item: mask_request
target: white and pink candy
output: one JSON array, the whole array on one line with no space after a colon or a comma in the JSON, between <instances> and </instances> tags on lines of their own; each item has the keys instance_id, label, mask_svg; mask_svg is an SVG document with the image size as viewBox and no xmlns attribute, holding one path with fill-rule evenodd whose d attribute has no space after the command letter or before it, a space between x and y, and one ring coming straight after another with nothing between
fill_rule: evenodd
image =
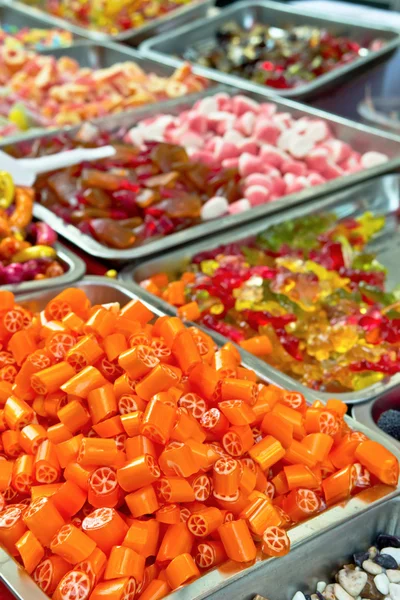
<instances>
[{"instance_id":1,"label":"white and pink candy","mask_svg":"<svg viewBox=\"0 0 400 600\"><path fill-rule=\"evenodd\" d=\"M289 113L279 113L274 103L259 103L242 95L232 97L221 93L200 100L190 109L177 116L162 114L139 122L127 135L127 141L141 146L147 141L161 141L184 146L193 160L197 160L215 168L238 168L242 181L243 198L231 205L217 198L210 199L203 207L202 216L204 220L218 217L228 213L234 214L299 191L305 188L322 184L329 180L378 165L388 160L388 156L382 153L371 151L361 154L355 150L347 143L335 138L327 122L321 119L308 117L295 118Z\"/></svg>"}]
</instances>

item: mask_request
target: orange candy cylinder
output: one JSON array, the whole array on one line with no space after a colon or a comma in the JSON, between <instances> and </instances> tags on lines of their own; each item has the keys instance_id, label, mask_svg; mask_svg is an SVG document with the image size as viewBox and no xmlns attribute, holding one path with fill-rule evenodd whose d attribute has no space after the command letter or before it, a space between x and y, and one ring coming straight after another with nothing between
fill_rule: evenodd
<instances>
[{"instance_id":1,"label":"orange candy cylinder","mask_svg":"<svg viewBox=\"0 0 400 600\"><path fill-rule=\"evenodd\" d=\"M34 465L36 482L45 484L56 482L60 475L60 470L61 472L59 461L57 456L56 447L50 440L45 440L39 444L35 457Z\"/></svg>"},{"instance_id":2,"label":"orange candy cylinder","mask_svg":"<svg viewBox=\"0 0 400 600\"><path fill-rule=\"evenodd\" d=\"M4 419L9 428L13 430L19 430L31 423L34 417L34 412L30 406L25 401L21 400L12 394L7 400L4 407Z\"/></svg>"},{"instance_id":3,"label":"orange candy cylinder","mask_svg":"<svg viewBox=\"0 0 400 600\"><path fill-rule=\"evenodd\" d=\"M256 535L261 536L265 530L267 526L280 525L281 520L275 508L268 499L264 499L259 497L251 501L244 511L241 511L240 518L245 520L251 532Z\"/></svg>"},{"instance_id":4,"label":"orange candy cylinder","mask_svg":"<svg viewBox=\"0 0 400 600\"><path fill-rule=\"evenodd\" d=\"M195 559L196 563L199 568L210 568L222 563L227 559L227 556L222 542L218 541L201 541L198 545L196 550Z\"/></svg>"},{"instance_id":5,"label":"orange candy cylinder","mask_svg":"<svg viewBox=\"0 0 400 600\"><path fill-rule=\"evenodd\" d=\"M82 522L82 529L86 535L88 535L105 554L109 554L113 546L121 545L128 530L128 527L117 511L112 508L98 508L88 515Z\"/></svg>"},{"instance_id":6,"label":"orange candy cylinder","mask_svg":"<svg viewBox=\"0 0 400 600\"><path fill-rule=\"evenodd\" d=\"M76 462L69 462L65 468L64 473L64 478L68 481L72 481L78 485L82 490L87 491L89 486L89 481L90 471L85 469L79 464Z\"/></svg>"},{"instance_id":7,"label":"orange candy cylinder","mask_svg":"<svg viewBox=\"0 0 400 600\"><path fill-rule=\"evenodd\" d=\"M145 400L149 401L154 395L167 389L175 384L177 380L175 373L165 365L161 364L158 364L135 386L135 390L138 395Z\"/></svg>"},{"instance_id":8,"label":"orange candy cylinder","mask_svg":"<svg viewBox=\"0 0 400 600\"><path fill-rule=\"evenodd\" d=\"M227 556L232 560L242 563L254 560L256 556L256 548L247 525L243 519L238 520L225 523L219 527L218 531Z\"/></svg>"},{"instance_id":9,"label":"orange candy cylinder","mask_svg":"<svg viewBox=\"0 0 400 600\"><path fill-rule=\"evenodd\" d=\"M298 488L303 488L314 489L319 487L319 483L317 479L313 473L309 468L304 465L298 464L300 465L290 465L284 467L284 471L289 490L292 490Z\"/></svg>"},{"instance_id":10,"label":"orange candy cylinder","mask_svg":"<svg viewBox=\"0 0 400 600\"><path fill-rule=\"evenodd\" d=\"M172 590L175 589L184 584L186 584L200 576L200 573L192 557L188 552L180 555L173 559L166 569L167 580Z\"/></svg>"},{"instance_id":11,"label":"orange candy cylinder","mask_svg":"<svg viewBox=\"0 0 400 600\"><path fill-rule=\"evenodd\" d=\"M129 528L121 544L130 548L145 558L156 555L159 542L160 526L159 522L153 519L146 521L141 521L134 519L131 523Z\"/></svg>"},{"instance_id":12,"label":"orange candy cylinder","mask_svg":"<svg viewBox=\"0 0 400 600\"><path fill-rule=\"evenodd\" d=\"M179 333L175 338L172 345L172 352L176 359L179 366L185 374L189 373L196 364L201 364L201 356L197 346L191 334L187 328Z\"/></svg>"},{"instance_id":13,"label":"orange candy cylinder","mask_svg":"<svg viewBox=\"0 0 400 600\"><path fill-rule=\"evenodd\" d=\"M212 507L208 507L190 516L187 522L187 526L189 530L194 536L202 538L203 537L207 537L219 528L219 526L223 524L223 514L218 508Z\"/></svg>"},{"instance_id":14,"label":"orange candy cylinder","mask_svg":"<svg viewBox=\"0 0 400 600\"><path fill-rule=\"evenodd\" d=\"M96 545L94 541L76 527L73 525L69 524L62 527L53 538L51 543L50 548L53 553L58 555L71 564L76 564L88 558L90 554L94 551Z\"/></svg>"},{"instance_id":15,"label":"orange candy cylinder","mask_svg":"<svg viewBox=\"0 0 400 600\"><path fill-rule=\"evenodd\" d=\"M129 437L133 437L139 435L140 431L141 424L142 422L143 412L139 410L121 415L121 423L124 430Z\"/></svg>"},{"instance_id":16,"label":"orange candy cylinder","mask_svg":"<svg viewBox=\"0 0 400 600\"><path fill-rule=\"evenodd\" d=\"M136 553L134 550L125 546L114 546L111 550L104 575L104 580L117 579L123 577L134 577L137 583L142 582L145 564L145 558Z\"/></svg>"},{"instance_id":17,"label":"orange candy cylinder","mask_svg":"<svg viewBox=\"0 0 400 600\"><path fill-rule=\"evenodd\" d=\"M90 422L90 417L88 413L81 403L75 400L70 402L63 407L58 411L57 415L61 423L63 423L72 434L76 433L86 426Z\"/></svg>"},{"instance_id":18,"label":"orange candy cylinder","mask_svg":"<svg viewBox=\"0 0 400 600\"><path fill-rule=\"evenodd\" d=\"M255 404L258 398L258 388L256 383L246 380L241 380L228 378L222 381L221 390L221 400L242 400L251 406Z\"/></svg>"},{"instance_id":19,"label":"orange candy cylinder","mask_svg":"<svg viewBox=\"0 0 400 600\"><path fill-rule=\"evenodd\" d=\"M293 440L290 446L286 449L285 458L286 461L291 464L303 464L311 468L315 466L318 462L316 457L308 450L306 446L296 440Z\"/></svg>"},{"instance_id":20,"label":"orange candy cylinder","mask_svg":"<svg viewBox=\"0 0 400 600\"><path fill-rule=\"evenodd\" d=\"M305 435L305 429L303 423L303 418L302 414L294 409L279 402L272 409L272 414L280 416L284 420L292 425L293 429L293 437L297 440L301 440Z\"/></svg>"},{"instance_id":21,"label":"orange candy cylinder","mask_svg":"<svg viewBox=\"0 0 400 600\"><path fill-rule=\"evenodd\" d=\"M136 590L136 581L132 578L126 577L102 582L96 585L90 596L90 600L124 600L127 598L134 597Z\"/></svg>"},{"instance_id":22,"label":"orange candy cylinder","mask_svg":"<svg viewBox=\"0 0 400 600\"><path fill-rule=\"evenodd\" d=\"M198 471L199 467L195 460L195 458L189 446L179 441L174 441L169 444L160 455L159 460L160 467L164 473L184 477L189 477Z\"/></svg>"},{"instance_id":23,"label":"orange candy cylinder","mask_svg":"<svg viewBox=\"0 0 400 600\"><path fill-rule=\"evenodd\" d=\"M127 439L125 443L125 449L128 460L134 460L138 455L148 454L152 456L153 458L157 458L158 453L155 446L154 442L149 439L143 435L139 435Z\"/></svg>"},{"instance_id":24,"label":"orange candy cylinder","mask_svg":"<svg viewBox=\"0 0 400 600\"><path fill-rule=\"evenodd\" d=\"M46 594L52 595L61 579L70 569L72 565L69 564L60 557L55 555L51 555L40 563L35 570L33 574L33 579Z\"/></svg>"},{"instance_id":25,"label":"orange candy cylinder","mask_svg":"<svg viewBox=\"0 0 400 600\"><path fill-rule=\"evenodd\" d=\"M334 441L332 437L327 434L321 433L313 433L308 435L302 440L301 444L308 449L318 462L323 462L328 456L333 445Z\"/></svg>"},{"instance_id":26,"label":"orange candy cylinder","mask_svg":"<svg viewBox=\"0 0 400 600\"><path fill-rule=\"evenodd\" d=\"M280 442L271 436L266 436L259 442L249 449L249 453L252 459L260 466L264 472L281 459L285 455L285 451Z\"/></svg>"},{"instance_id":27,"label":"orange candy cylinder","mask_svg":"<svg viewBox=\"0 0 400 600\"><path fill-rule=\"evenodd\" d=\"M388 485L397 485L399 474L399 465L396 457L379 443L371 440L368 440L358 445L355 454L356 459L381 481Z\"/></svg>"},{"instance_id":28,"label":"orange candy cylinder","mask_svg":"<svg viewBox=\"0 0 400 600\"><path fill-rule=\"evenodd\" d=\"M289 552L290 548L290 540L286 532L283 528L275 526L269 526L264 532L262 538L262 551L268 556L275 557L284 556Z\"/></svg>"},{"instance_id":29,"label":"orange candy cylinder","mask_svg":"<svg viewBox=\"0 0 400 600\"><path fill-rule=\"evenodd\" d=\"M20 505L11 505L1 512L0 517L0 544L2 544L8 553L15 557L18 553L16 546L16 543L26 531L26 526L23 519L23 510Z\"/></svg>"},{"instance_id":30,"label":"orange candy cylinder","mask_svg":"<svg viewBox=\"0 0 400 600\"><path fill-rule=\"evenodd\" d=\"M24 523L34 534L43 546L49 546L52 539L55 535L65 523L63 518L55 506L50 498L41 497L34 501L33 501L25 512L23 516Z\"/></svg>"},{"instance_id":31,"label":"orange candy cylinder","mask_svg":"<svg viewBox=\"0 0 400 600\"><path fill-rule=\"evenodd\" d=\"M0 492L3 492L8 489L11 483L12 474L13 468L13 462L5 460L0 460Z\"/></svg>"},{"instance_id":32,"label":"orange candy cylinder","mask_svg":"<svg viewBox=\"0 0 400 600\"><path fill-rule=\"evenodd\" d=\"M112 383L106 383L105 385L91 391L88 395L87 402L88 400L88 406L92 422L94 425L116 415L118 411L117 402L114 392L114 388Z\"/></svg>"},{"instance_id":33,"label":"orange candy cylinder","mask_svg":"<svg viewBox=\"0 0 400 600\"><path fill-rule=\"evenodd\" d=\"M107 359L112 362L119 357L122 353L126 351L128 347L125 336L121 333L113 333L104 339L104 349L106 353Z\"/></svg>"},{"instance_id":34,"label":"orange candy cylinder","mask_svg":"<svg viewBox=\"0 0 400 600\"><path fill-rule=\"evenodd\" d=\"M60 387L65 393L77 396L86 399L91 391L97 388L105 385L107 381L98 369L92 366L87 366L78 373L73 376Z\"/></svg>"},{"instance_id":35,"label":"orange candy cylinder","mask_svg":"<svg viewBox=\"0 0 400 600\"><path fill-rule=\"evenodd\" d=\"M213 490L216 497L222 497L222 499L227 499L236 495L238 495L240 479L241 474L240 473L239 463L233 458L224 458L222 457L216 461L213 467Z\"/></svg>"},{"instance_id":36,"label":"orange candy cylinder","mask_svg":"<svg viewBox=\"0 0 400 600\"><path fill-rule=\"evenodd\" d=\"M95 438L83 438L81 442L77 462L84 467L95 467L100 465L105 466L113 466L116 462L118 451L115 441L111 439Z\"/></svg>"},{"instance_id":37,"label":"orange candy cylinder","mask_svg":"<svg viewBox=\"0 0 400 600\"><path fill-rule=\"evenodd\" d=\"M24 567L29 574L33 572L44 556L44 549L43 547L35 536L31 531L26 531L23 535L16 543L15 545L22 559Z\"/></svg>"},{"instance_id":38,"label":"orange candy cylinder","mask_svg":"<svg viewBox=\"0 0 400 600\"><path fill-rule=\"evenodd\" d=\"M176 408L156 400L151 400L148 404L144 413L143 416L141 428L141 433L157 443L166 444L170 437L172 432L176 417Z\"/></svg>"},{"instance_id":39,"label":"orange candy cylinder","mask_svg":"<svg viewBox=\"0 0 400 600\"><path fill-rule=\"evenodd\" d=\"M239 457L249 451L254 444L253 434L251 428L247 425L243 426L231 426L223 436L222 441L223 446L226 452L232 456Z\"/></svg>"},{"instance_id":40,"label":"orange candy cylinder","mask_svg":"<svg viewBox=\"0 0 400 600\"><path fill-rule=\"evenodd\" d=\"M94 364L104 355L104 351L98 343L97 338L93 335L87 335L79 339L79 341L66 353L66 361L77 371Z\"/></svg>"},{"instance_id":41,"label":"orange candy cylinder","mask_svg":"<svg viewBox=\"0 0 400 600\"><path fill-rule=\"evenodd\" d=\"M38 423L32 423L23 427L20 433L20 444L23 450L27 453L31 454L35 454L40 443L45 440L48 436L46 429Z\"/></svg>"},{"instance_id":42,"label":"orange candy cylinder","mask_svg":"<svg viewBox=\"0 0 400 600\"><path fill-rule=\"evenodd\" d=\"M57 457L62 468L66 468L69 464L77 459L82 441L84 439L82 433L77 435L67 440L56 445L56 451Z\"/></svg>"},{"instance_id":43,"label":"orange candy cylinder","mask_svg":"<svg viewBox=\"0 0 400 600\"><path fill-rule=\"evenodd\" d=\"M247 403L242 400L228 400L228 401L219 402L218 406L222 412L226 417L231 425L247 425L255 422L257 418L256 415L252 409Z\"/></svg>"},{"instance_id":44,"label":"orange candy cylinder","mask_svg":"<svg viewBox=\"0 0 400 600\"><path fill-rule=\"evenodd\" d=\"M35 392L42 395L51 394L58 391L63 384L75 375L75 370L71 365L64 361L63 361L35 373L31 378L31 385Z\"/></svg>"},{"instance_id":45,"label":"orange candy cylinder","mask_svg":"<svg viewBox=\"0 0 400 600\"><path fill-rule=\"evenodd\" d=\"M155 513L159 508L159 504L153 487L150 485L141 488L134 492L129 494L125 497L125 501L133 517L138 517L149 514Z\"/></svg>"},{"instance_id":46,"label":"orange candy cylinder","mask_svg":"<svg viewBox=\"0 0 400 600\"><path fill-rule=\"evenodd\" d=\"M160 470L152 455L142 455L132 460L119 469L117 471L117 480L122 489L127 492L132 492L144 486L150 485L160 477Z\"/></svg>"},{"instance_id":47,"label":"orange candy cylinder","mask_svg":"<svg viewBox=\"0 0 400 600\"><path fill-rule=\"evenodd\" d=\"M65 520L69 519L82 509L87 499L87 493L74 482L68 480L61 484L61 485L52 497L52 501L62 516Z\"/></svg>"},{"instance_id":48,"label":"orange candy cylinder","mask_svg":"<svg viewBox=\"0 0 400 600\"><path fill-rule=\"evenodd\" d=\"M121 310L120 313L122 317L125 317L133 321L138 321L143 326L153 319L154 316L150 309L140 301L136 299L133 299L125 305Z\"/></svg>"},{"instance_id":49,"label":"orange candy cylinder","mask_svg":"<svg viewBox=\"0 0 400 600\"><path fill-rule=\"evenodd\" d=\"M189 374L189 384L193 387L195 392L208 401L212 400L215 391L220 377L216 370L203 362L193 367Z\"/></svg>"},{"instance_id":50,"label":"orange candy cylinder","mask_svg":"<svg viewBox=\"0 0 400 600\"><path fill-rule=\"evenodd\" d=\"M265 356L271 354L272 350L272 345L270 339L265 335L261 335L259 336L255 336L246 340L240 341L240 346L245 350L256 356Z\"/></svg>"},{"instance_id":51,"label":"orange candy cylinder","mask_svg":"<svg viewBox=\"0 0 400 600\"><path fill-rule=\"evenodd\" d=\"M335 504L344 500L350 496L352 489L352 465L349 465L329 476L322 483L325 500L328 506Z\"/></svg>"},{"instance_id":52,"label":"orange candy cylinder","mask_svg":"<svg viewBox=\"0 0 400 600\"><path fill-rule=\"evenodd\" d=\"M133 380L140 379L149 373L152 369L158 365L159 361L154 354L150 346L138 345L127 350L120 355L118 359L118 363L120 366L128 375Z\"/></svg>"},{"instance_id":53,"label":"orange candy cylinder","mask_svg":"<svg viewBox=\"0 0 400 600\"><path fill-rule=\"evenodd\" d=\"M293 425L289 422L278 415L268 412L264 417L261 424L261 432L267 435L271 435L280 442L283 448L287 449L291 444L293 440Z\"/></svg>"},{"instance_id":54,"label":"orange candy cylinder","mask_svg":"<svg viewBox=\"0 0 400 600\"><path fill-rule=\"evenodd\" d=\"M186 523L177 523L169 526L162 540L156 559L158 563L164 563L172 560L181 554L190 553L194 542L194 536L188 529Z\"/></svg>"},{"instance_id":55,"label":"orange candy cylinder","mask_svg":"<svg viewBox=\"0 0 400 600\"><path fill-rule=\"evenodd\" d=\"M320 510L320 502L316 494L312 490L301 488L296 490L292 490L284 500L282 508L289 516L292 521L296 523L311 517L314 514Z\"/></svg>"},{"instance_id":56,"label":"orange candy cylinder","mask_svg":"<svg viewBox=\"0 0 400 600\"><path fill-rule=\"evenodd\" d=\"M159 579L153 579L149 584L141 594L140 593L139 600L160 600L169 594L171 588L170 587L167 582Z\"/></svg>"}]
</instances>

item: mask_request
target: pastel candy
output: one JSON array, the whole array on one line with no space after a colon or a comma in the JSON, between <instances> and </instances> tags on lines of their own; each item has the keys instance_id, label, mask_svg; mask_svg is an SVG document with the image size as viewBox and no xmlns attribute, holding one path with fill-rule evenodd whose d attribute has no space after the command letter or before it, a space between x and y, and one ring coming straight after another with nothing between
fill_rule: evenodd
<instances>
[{"instance_id":1,"label":"pastel candy","mask_svg":"<svg viewBox=\"0 0 400 600\"><path fill-rule=\"evenodd\" d=\"M207 201L201 208L201 216L202 220L210 220L222 216L228 212L229 204L226 198L219 196L215 196Z\"/></svg>"},{"instance_id":2,"label":"pastel candy","mask_svg":"<svg viewBox=\"0 0 400 600\"><path fill-rule=\"evenodd\" d=\"M269 197L269 192L264 186L258 185L254 185L249 187L245 190L245 196L249 201L252 206L256 206L264 203L268 201Z\"/></svg>"},{"instance_id":3,"label":"pastel candy","mask_svg":"<svg viewBox=\"0 0 400 600\"><path fill-rule=\"evenodd\" d=\"M254 173L258 173L262 172L263 162L262 158L254 156L250 154L245 152L245 153L241 154L239 158L239 172L242 177L245 177Z\"/></svg>"},{"instance_id":4,"label":"pastel candy","mask_svg":"<svg viewBox=\"0 0 400 600\"><path fill-rule=\"evenodd\" d=\"M281 129L277 125L271 124L267 122L258 123L254 129L254 136L258 141L269 144L274 145L276 144L278 139L281 134Z\"/></svg>"},{"instance_id":5,"label":"pastel candy","mask_svg":"<svg viewBox=\"0 0 400 600\"><path fill-rule=\"evenodd\" d=\"M242 95L238 95L233 98L232 103L232 108L235 115L240 116L247 112L252 112L258 114L260 111L260 104L256 101Z\"/></svg>"},{"instance_id":6,"label":"pastel candy","mask_svg":"<svg viewBox=\"0 0 400 600\"><path fill-rule=\"evenodd\" d=\"M267 175L258 173L254 173L245 178L244 185L245 188L250 187L255 185L259 185L265 187L266 189L270 189L271 185L271 179L272 178Z\"/></svg>"},{"instance_id":7,"label":"pastel candy","mask_svg":"<svg viewBox=\"0 0 400 600\"><path fill-rule=\"evenodd\" d=\"M388 156L382 153L378 152L370 151L362 155L361 160L361 165L365 168L370 168L384 163L388 161Z\"/></svg>"},{"instance_id":8,"label":"pastel candy","mask_svg":"<svg viewBox=\"0 0 400 600\"><path fill-rule=\"evenodd\" d=\"M310 138L306 132L304 135L300 135L296 134L289 140L288 150L293 157L298 158L303 158L307 156L311 152L315 145L314 141Z\"/></svg>"},{"instance_id":9,"label":"pastel candy","mask_svg":"<svg viewBox=\"0 0 400 600\"><path fill-rule=\"evenodd\" d=\"M229 205L229 214L238 214L245 211L250 209L251 205L248 199L247 198L243 198Z\"/></svg>"},{"instance_id":10,"label":"pastel candy","mask_svg":"<svg viewBox=\"0 0 400 600\"><path fill-rule=\"evenodd\" d=\"M302 162L294 160L287 160L282 163L281 168L281 172L285 174L286 173L291 173L298 176L306 175L307 171L307 169L306 165Z\"/></svg>"}]
</instances>

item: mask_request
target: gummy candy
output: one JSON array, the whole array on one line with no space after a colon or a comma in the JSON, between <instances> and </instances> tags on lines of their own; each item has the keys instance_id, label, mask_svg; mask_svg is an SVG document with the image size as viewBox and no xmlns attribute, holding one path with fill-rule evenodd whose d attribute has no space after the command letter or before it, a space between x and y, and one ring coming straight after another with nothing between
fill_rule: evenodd
<instances>
[{"instance_id":1,"label":"gummy candy","mask_svg":"<svg viewBox=\"0 0 400 600\"><path fill-rule=\"evenodd\" d=\"M145 25L151 20L162 17L174 10L188 4L194 0L144 0L137 2L130 0L21 0L26 3L37 7L58 17L66 19L79 26L91 29L98 29L102 32L114 35L123 31L140 27Z\"/></svg>"},{"instance_id":2,"label":"gummy candy","mask_svg":"<svg viewBox=\"0 0 400 600\"><path fill-rule=\"evenodd\" d=\"M218 193L222 196L230 194L233 202L240 198L240 190L237 185L240 179L236 169L219 169L217 174L213 169L191 160L183 148L174 144L150 143L140 150L131 146L115 143L116 154L109 159L76 166L39 177L35 185L38 201L64 219L106 246L122 250L137 246L150 239L160 238L182 230L201 222L201 208L207 201ZM232 181L237 189L233 194L228 189ZM41 151L47 152L44 146Z\"/></svg>"},{"instance_id":3,"label":"gummy candy","mask_svg":"<svg viewBox=\"0 0 400 600\"><path fill-rule=\"evenodd\" d=\"M38 280L60 276L65 272L64 265L58 260L56 251L53 247L57 239L56 233L45 223L32 223L32 218L34 191L28 188L15 187L11 176L6 172L1 171L0 176L0 285L17 284L26 281Z\"/></svg>"},{"instance_id":4,"label":"gummy candy","mask_svg":"<svg viewBox=\"0 0 400 600\"><path fill-rule=\"evenodd\" d=\"M339 220L335 214L311 215L273 225L253 239L204 252L194 257L182 276L185 286L185 303L197 302L200 313L199 322L245 347L249 340L265 334L270 340L273 352L259 357L313 389L331 392L360 390L400 371L400 303L395 292L385 292L386 271L373 254L368 252L367 243L385 226L385 219L367 212L359 217ZM163 295L171 283L159 288L159 295Z\"/></svg>"},{"instance_id":5,"label":"gummy candy","mask_svg":"<svg viewBox=\"0 0 400 600\"><path fill-rule=\"evenodd\" d=\"M207 44L206 48L194 46L186 49L183 53L184 58L201 65L250 80L256 83L283 90L300 87L341 66L354 61L382 47L382 40L372 40L367 48L345 37L337 37L326 30L306 25L278 27L254 23L250 29L244 29L235 22L226 22L216 32L214 44Z\"/></svg>"}]
</instances>

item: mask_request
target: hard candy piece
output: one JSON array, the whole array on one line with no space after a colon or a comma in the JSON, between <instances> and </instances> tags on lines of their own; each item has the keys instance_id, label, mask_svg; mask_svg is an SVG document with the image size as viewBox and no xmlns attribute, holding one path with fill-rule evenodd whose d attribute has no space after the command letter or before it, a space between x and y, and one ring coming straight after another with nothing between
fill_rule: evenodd
<instances>
[{"instance_id":1,"label":"hard candy piece","mask_svg":"<svg viewBox=\"0 0 400 600\"><path fill-rule=\"evenodd\" d=\"M260 104L256 101L246 96L242 95L236 95L232 101L232 110L235 115L240 116L247 112L252 112L256 114L260 113Z\"/></svg>"},{"instance_id":2,"label":"hard candy piece","mask_svg":"<svg viewBox=\"0 0 400 600\"><path fill-rule=\"evenodd\" d=\"M270 189L271 185L271 177L265 174L261 173L254 173L245 178L244 187L247 188L255 185L259 185L265 187L266 189Z\"/></svg>"},{"instance_id":3,"label":"hard candy piece","mask_svg":"<svg viewBox=\"0 0 400 600\"><path fill-rule=\"evenodd\" d=\"M294 158L303 158L307 156L315 146L314 140L308 136L307 132L305 135L299 135L295 134L289 141L287 149Z\"/></svg>"},{"instance_id":4,"label":"hard candy piece","mask_svg":"<svg viewBox=\"0 0 400 600\"><path fill-rule=\"evenodd\" d=\"M386 574L388 578L391 583L400 583L400 570L387 569Z\"/></svg>"},{"instance_id":5,"label":"hard candy piece","mask_svg":"<svg viewBox=\"0 0 400 600\"><path fill-rule=\"evenodd\" d=\"M263 162L262 158L254 156L246 152L239 157L239 174L243 177L256 173L262 172Z\"/></svg>"},{"instance_id":6,"label":"hard candy piece","mask_svg":"<svg viewBox=\"0 0 400 600\"><path fill-rule=\"evenodd\" d=\"M245 191L245 196L253 207L262 204L266 203L269 199L269 191L264 187L260 185L255 185L248 187Z\"/></svg>"},{"instance_id":7,"label":"hard candy piece","mask_svg":"<svg viewBox=\"0 0 400 600\"><path fill-rule=\"evenodd\" d=\"M369 151L362 155L361 159L361 163L364 169L371 168L387 162L389 159L387 155L382 153L373 151Z\"/></svg>"},{"instance_id":8,"label":"hard candy piece","mask_svg":"<svg viewBox=\"0 0 400 600\"><path fill-rule=\"evenodd\" d=\"M389 588L390 582L388 578L385 573L380 573L382 574L379 574L374 577L374 581L375 585L379 592L385 596L390 593L389 592Z\"/></svg>"},{"instance_id":9,"label":"hard candy piece","mask_svg":"<svg viewBox=\"0 0 400 600\"><path fill-rule=\"evenodd\" d=\"M383 572L383 568L379 565L374 562L370 559L367 560L366 560L362 563L362 567L366 572L373 575L377 575Z\"/></svg>"},{"instance_id":10,"label":"hard candy piece","mask_svg":"<svg viewBox=\"0 0 400 600\"><path fill-rule=\"evenodd\" d=\"M351 596L356 597L360 594L366 584L368 577L366 572L353 570L347 569L341 569L338 574L338 582Z\"/></svg>"},{"instance_id":11,"label":"hard candy piece","mask_svg":"<svg viewBox=\"0 0 400 600\"><path fill-rule=\"evenodd\" d=\"M339 600L354 600L352 596L339 584L335 583L337 584L334 584L334 589L335 597Z\"/></svg>"},{"instance_id":12,"label":"hard candy piece","mask_svg":"<svg viewBox=\"0 0 400 600\"><path fill-rule=\"evenodd\" d=\"M220 196L216 196L211 198L202 206L201 211L201 218L204 220L208 220L216 218L222 216L228 212L229 204L225 197Z\"/></svg>"},{"instance_id":13,"label":"hard candy piece","mask_svg":"<svg viewBox=\"0 0 400 600\"><path fill-rule=\"evenodd\" d=\"M267 122L260 121L262 122L258 122L254 128L254 136L259 142L274 145L276 145L278 139L281 134L281 128L274 124Z\"/></svg>"},{"instance_id":14,"label":"hard candy piece","mask_svg":"<svg viewBox=\"0 0 400 600\"><path fill-rule=\"evenodd\" d=\"M243 198L229 205L229 209L228 209L230 214L237 214L245 211L250 209L251 208L251 204L247 198Z\"/></svg>"}]
</instances>

